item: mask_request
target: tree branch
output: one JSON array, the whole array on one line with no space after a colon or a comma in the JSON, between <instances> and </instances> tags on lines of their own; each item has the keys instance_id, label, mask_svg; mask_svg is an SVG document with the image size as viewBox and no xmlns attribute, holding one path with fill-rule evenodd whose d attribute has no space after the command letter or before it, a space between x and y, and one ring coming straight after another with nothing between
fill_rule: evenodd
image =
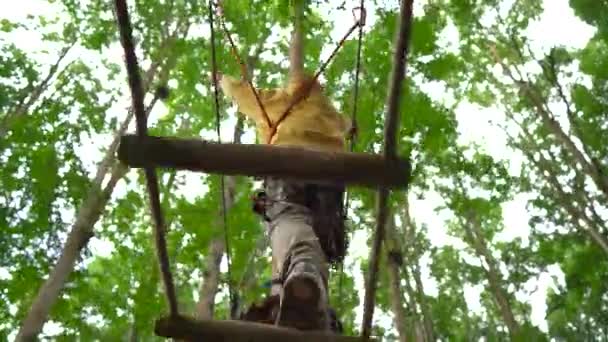
<instances>
[{"instance_id":1,"label":"tree branch","mask_svg":"<svg viewBox=\"0 0 608 342\"><path fill-rule=\"evenodd\" d=\"M60 64L64 59L72 48L76 44L76 40L62 49L57 59L54 64L50 66L49 70L46 77L30 92L29 96L24 97L17 105L16 108L9 110L0 123L0 139L3 139L10 129L11 122L27 113L30 108L41 96L48 88L52 79L57 73Z\"/></svg>"},{"instance_id":2,"label":"tree branch","mask_svg":"<svg viewBox=\"0 0 608 342\"><path fill-rule=\"evenodd\" d=\"M289 50L290 62L290 78L298 75L302 75L304 71L303 60L304 43L303 32L303 22L306 5L305 1L301 0L293 0L294 4L293 10L294 14L294 26Z\"/></svg>"},{"instance_id":3,"label":"tree branch","mask_svg":"<svg viewBox=\"0 0 608 342\"><path fill-rule=\"evenodd\" d=\"M548 110L546 106L546 100L541 96L536 88L527 81L515 78L502 61L495 48L491 45L491 50L496 60L502 67L505 72L520 89L532 102L537 112L540 116L544 125L551 131L556 138L567 151L572 154L574 158L588 176L592 179L599 190L608 198L608 176L604 176L598 168L593 163L589 162L583 152L580 151Z\"/></svg>"}]
</instances>

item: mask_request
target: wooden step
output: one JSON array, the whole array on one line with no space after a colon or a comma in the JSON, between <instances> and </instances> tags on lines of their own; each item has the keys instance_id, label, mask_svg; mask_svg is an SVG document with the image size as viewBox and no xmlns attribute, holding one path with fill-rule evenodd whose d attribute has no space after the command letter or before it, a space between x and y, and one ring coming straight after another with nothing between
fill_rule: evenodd
<instances>
[{"instance_id":1,"label":"wooden step","mask_svg":"<svg viewBox=\"0 0 608 342\"><path fill-rule=\"evenodd\" d=\"M131 167L141 168L146 167L168 168L220 174L254 176L262 177L269 176L286 179L304 180L324 184L355 185L371 187L406 188L410 178L410 163L404 159L387 159L380 155L345 152L325 152L293 147L281 147L258 144L234 144L230 143L220 144L197 139L149 136L141 138L135 135L126 135L121 138L118 154L119 160Z\"/></svg>"},{"instance_id":2,"label":"wooden step","mask_svg":"<svg viewBox=\"0 0 608 342\"><path fill-rule=\"evenodd\" d=\"M164 317L156 321L155 328L155 334L162 337L186 340L186 341L241 342L312 342L338 342L375 341L372 339L367 339L360 337L355 337L338 335L328 332L306 332L288 328L282 328L271 325L251 322L232 320L212 320L200 321L182 316L176 316L174 317Z\"/></svg>"}]
</instances>

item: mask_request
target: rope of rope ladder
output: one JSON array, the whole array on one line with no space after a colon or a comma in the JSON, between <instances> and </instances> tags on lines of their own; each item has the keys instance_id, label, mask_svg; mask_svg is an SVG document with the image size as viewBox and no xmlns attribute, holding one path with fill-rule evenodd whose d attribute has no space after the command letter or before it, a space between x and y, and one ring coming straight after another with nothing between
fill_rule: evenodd
<instances>
[{"instance_id":1,"label":"rope of rope ladder","mask_svg":"<svg viewBox=\"0 0 608 342\"><path fill-rule=\"evenodd\" d=\"M359 24L357 51L354 80L355 82L353 92L353 99L351 116L352 128L349 138L350 142L349 147L350 151L353 152L356 144L358 126L357 117L359 86L359 80L361 64L361 55L362 47L363 29L366 21L365 0L361 0L358 8L353 9L353 14L356 18L354 11L360 9ZM338 298L342 298L343 290L344 265L345 257L340 264L338 283ZM346 191L344 203L343 217L346 220L348 212L350 201L349 191ZM338 310L342 310L342 301L340 301ZM345 228L345 234L348 234Z\"/></svg>"},{"instance_id":2,"label":"rope of rope ladder","mask_svg":"<svg viewBox=\"0 0 608 342\"><path fill-rule=\"evenodd\" d=\"M220 190L222 214L222 222L224 233L224 242L226 251L227 265L227 281L229 293L229 314L232 319L235 319L236 310L238 301L232 283L232 271L231 252L227 216L225 183L225 179L224 175L220 175ZM213 76L212 79L214 90L215 123L217 136L217 142L221 145L221 125L218 87L217 80L218 69L217 64L214 21L213 8L213 0L209 0L208 7L209 25L210 29L211 57L212 72Z\"/></svg>"},{"instance_id":3,"label":"rope of rope ladder","mask_svg":"<svg viewBox=\"0 0 608 342\"><path fill-rule=\"evenodd\" d=\"M122 45L125 53L125 61L132 100L132 107L135 114L136 122L136 131L138 136L143 137L147 136L147 120L143 100L144 96L138 64L132 37L132 29L126 0L115 0L116 15L119 27L119 31ZM177 316L179 312L177 298L169 261L165 233L165 224L161 209L160 202L159 189L157 176L154 168L146 167L144 170L155 229L154 228L157 255L166 295L169 306L171 316Z\"/></svg>"},{"instance_id":4,"label":"rope of rope ladder","mask_svg":"<svg viewBox=\"0 0 608 342\"><path fill-rule=\"evenodd\" d=\"M401 0L398 26L395 33L395 45L386 107L386 120L384 132L384 143L383 154L386 159L396 159L397 135L399 124L399 107L408 54L411 35L413 4L413 0ZM389 214L389 190L381 186L378 190L377 203L376 230L373 237L369 262L368 280L365 287L362 327L362 334L363 338L369 338L371 333L379 268L379 256L385 236L385 227Z\"/></svg>"},{"instance_id":5,"label":"rope of rope ladder","mask_svg":"<svg viewBox=\"0 0 608 342\"><path fill-rule=\"evenodd\" d=\"M225 24L224 20L222 20L223 16L223 8L220 0L218 0L216 5L218 9L218 14L220 25L225 35L229 42L230 46L230 51L233 56L236 60L240 67L241 71L241 76L248 84L250 89L253 93L257 103L260 108L268 126L268 127L272 127L272 123L259 96L258 92L254 87L252 82L248 76L248 72L246 64L242 60L239 55L235 44L230 33Z\"/></svg>"}]
</instances>

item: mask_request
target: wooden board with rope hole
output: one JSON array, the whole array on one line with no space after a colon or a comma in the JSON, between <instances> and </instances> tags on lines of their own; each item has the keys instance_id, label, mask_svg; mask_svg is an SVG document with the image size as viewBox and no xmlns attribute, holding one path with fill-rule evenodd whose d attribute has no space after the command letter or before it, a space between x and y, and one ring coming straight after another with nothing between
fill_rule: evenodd
<instances>
[{"instance_id":1,"label":"wooden board with rope hole","mask_svg":"<svg viewBox=\"0 0 608 342\"><path fill-rule=\"evenodd\" d=\"M276 342L280 341L299 342L307 342L311 341L326 342L344 342L367 341L376 341L376 339L338 335L330 332L312 331L308 332L289 328L283 328L267 324L230 320L196 320L181 315L164 317L156 321L155 326L155 334L162 337L178 339L187 341L242 342Z\"/></svg>"},{"instance_id":2,"label":"wooden board with rope hole","mask_svg":"<svg viewBox=\"0 0 608 342\"><path fill-rule=\"evenodd\" d=\"M255 144L235 144L225 143L221 144L202 140L185 138L126 135L121 137L117 158L128 166L137 168L156 167L231 175L238 175L302 180L325 184L357 185L369 187L406 188L410 177L410 164L406 159L398 158L392 159L379 155L348 152L326 152L294 147L274 146Z\"/></svg>"}]
</instances>

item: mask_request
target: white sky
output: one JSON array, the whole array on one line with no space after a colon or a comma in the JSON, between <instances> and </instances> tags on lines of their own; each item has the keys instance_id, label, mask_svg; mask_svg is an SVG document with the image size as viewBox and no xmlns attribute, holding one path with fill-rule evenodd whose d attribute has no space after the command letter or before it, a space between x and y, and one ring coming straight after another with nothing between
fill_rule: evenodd
<instances>
[{"instance_id":1,"label":"white sky","mask_svg":"<svg viewBox=\"0 0 608 342\"><path fill-rule=\"evenodd\" d=\"M544 51L553 45L563 45L574 48L583 48L595 30L575 17L566 0L544 0L545 12L540 20L531 24L528 33L533 43L533 51ZM522 156L508 149L504 132L490 122L504 122L504 117L499 108L483 109L469 103L462 103L456 110L461 143L476 142L494 157L509 160L512 172L517 175ZM411 209L413 217L418 223L427 223L428 235L434 245L459 244L457 240L447 235L445 221L451 218L445 213L436 213L435 208L443 202L437 193L425 193L425 199L421 200L411 197ZM528 289L539 288L531 295L520 293L517 298L532 305L531 322L546 332L545 309L546 289L555 286L552 276L557 276L557 281L563 281L559 267L552 266L536 280L532 279L527 285ZM529 215L525 207L529 196L522 193L503 205L505 230L499 236L500 240L507 241L520 236L526 244L530 228L528 224ZM43 14L56 13L56 5L40 0L22 0L10 6L5 6L0 14L0 18L7 18L18 21L28 14ZM363 298L363 276L359 271L359 259L368 257L368 250L365 246L367 235L359 230L353 238L347 263L355 263L355 281L360 293L361 303ZM89 139L90 143L85 142L79 152L84 164L88 166L92 175L101 156L95 148L109 144L110 136L95 136ZM201 187L200 174L184 173L188 182L178 193L192 199L203 194L207 190ZM28 51L39 51L39 39L38 32L21 32L15 39L17 45ZM467 303L474 312L482 312L479 300L480 287L469 287L464 289ZM333 9L328 20L335 21L344 18L351 18L350 8L357 6L358 1L347 1L346 11L336 11L335 6L343 1L332 1L329 7ZM451 101L445 89L436 84L428 84L421 87L434 99L447 103ZM436 285L429 276L428 257L424 257L422 270L427 294L432 295L437 293ZM95 254L106 255L111 253L112 245L94 238L90 245ZM442 33L442 41L449 45L458 43L458 33L452 25ZM235 121L234 116L222 123L222 138L229 141ZM390 317L376 309L374 322L388 328L393 324ZM124 117L129 101L127 97L112 110L120 119ZM155 108L150 119L150 126L166 112L162 105ZM337 25L331 36L336 41L341 38L347 25ZM122 51L119 45L108 52L119 62L122 57ZM127 191L122 181L117 187L113 198L119 197ZM375 23L374 10L369 8L367 30ZM357 311L356 323L360 324L362 317L362 302ZM253 132L247 132L243 142L254 142ZM415 13L420 14L423 1L417 1ZM52 334L54 324L47 324L44 331ZM82 55L79 51L78 58L95 58L95 54ZM329 46L322 55L326 57L334 46Z\"/></svg>"}]
</instances>

